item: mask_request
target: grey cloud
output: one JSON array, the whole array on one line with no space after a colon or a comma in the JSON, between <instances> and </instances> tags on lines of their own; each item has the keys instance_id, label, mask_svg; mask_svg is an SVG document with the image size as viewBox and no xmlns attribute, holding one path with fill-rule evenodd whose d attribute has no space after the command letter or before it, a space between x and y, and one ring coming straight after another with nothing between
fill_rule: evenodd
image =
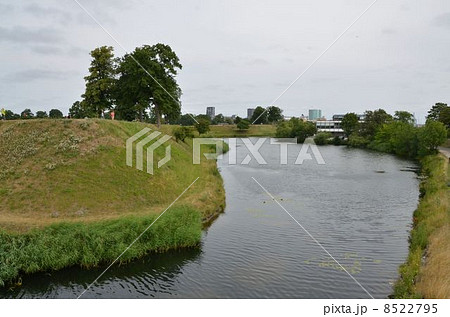
<instances>
[{"instance_id":1,"label":"grey cloud","mask_svg":"<svg viewBox=\"0 0 450 317\"><path fill-rule=\"evenodd\" d=\"M383 28L381 31L382 34L387 35L391 35L397 33L397 31L395 29L391 28Z\"/></svg>"},{"instance_id":2,"label":"grey cloud","mask_svg":"<svg viewBox=\"0 0 450 317\"><path fill-rule=\"evenodd\" d=\"M48 28L40 28L32 29L20 26L16 26L11 28L0 27L0 42L9 42L18 44L31 43L45 43L49 44L62 43L64 39L61 34L57 30Z\"/></svg>"},{"instance_id":3,"label":"grey cloud","mask_svg":"<svg viewBox=\"0 0 450 317\"><path fill-rule=\"evenodd\" d=\"M37 80L61 80L66 79L75 75L79 75L75 72L71 71L59 71L44 69L28 69L30 70L20 71L16 72L7 74L3 79L9 82L11 81L16 82L29 82Z\"/></svg>"},{"instance_id":4,"label":"grey cloud","mask_svg":"<svg viewBox=\"0 0 450 317\"><path fill-rule=\"evenodd\" d=\"M433 23L435 25L441 27L445 27L450 28L450 12L446 12L448 13L441 14L434 18Z\"/></svg>"},{"instance_id":5,"label":"grey cloud","mask_svg":"<svg viewBox=\"0 0 450 317\"><path fill-rule=\"evenodd\" d=\"M270 63L266 60L261 58L257 58L253 59L247 62L246 64L252 66L260 66L267 65Z\"/></svg>"},{"instance_id":6,"label":"grey cloud","mask_svg":"<svg viewBox=\"0 0 450 317\"><path fill-rule=\"evenodd\" d=\"M24 12L31 14L34 16L49 19L47 18L52 18L64 23L70 22L72 19L72 15L70 12L62 10L63 9L52 7L46 7L33 3L28 5L24 8Z\"/></svg>"}]
</instances>

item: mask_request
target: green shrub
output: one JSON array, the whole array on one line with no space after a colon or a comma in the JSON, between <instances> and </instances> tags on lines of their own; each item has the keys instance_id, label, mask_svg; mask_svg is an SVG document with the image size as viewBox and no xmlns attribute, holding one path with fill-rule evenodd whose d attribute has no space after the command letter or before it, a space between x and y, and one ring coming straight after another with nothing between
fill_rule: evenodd
<instances>
[{"instance_id":1,"label":"green shrub","mask_svg":"<svg viewBox=\"0 0 450 317\"><path fill-rule=\"evenodd\" d=\"M325 132L318 132L314 138L314 141L316 145L325 145L329 143L329 141L332 137L331 133Z\"/></svg>"}]
</instances>

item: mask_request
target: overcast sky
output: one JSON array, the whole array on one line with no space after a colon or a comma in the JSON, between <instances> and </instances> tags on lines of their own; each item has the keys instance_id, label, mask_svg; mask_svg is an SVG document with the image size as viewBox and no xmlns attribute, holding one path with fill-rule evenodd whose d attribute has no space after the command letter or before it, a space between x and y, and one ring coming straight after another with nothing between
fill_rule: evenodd
<instances>
[{"instance_id":1,"label":"overcast sky","mask_svg":"<svg viewBox=\"0 0 450 317\"><path fill-rule=\"evenodd\" d=\"M248 1L226 1L162 0L158 1L122 0L78 0L106 28L126 50L131 51L137 46L161 42L170 45L178 55L183 66L178 77L182 92L182 112L204 113L206 106L216 106L216 113L246 115L246 108L258 105L269 106L374 0ZM309 108L320 108L328 119L335 113L358 112L382 107L391 113L395 110L407 110L415 113L421 123L432 103L450 101L450 0L378 0L373 7L290 88L276 103L288 116L306 114ZM96 47L106 45L114 46L116 57L125 53L73 0L10 1L0 0L0 106L18 112L29 106L33 111L58 108L66 112L84 91L84 80L90 61L89 52Z\"/></svg>"}]
</instances>

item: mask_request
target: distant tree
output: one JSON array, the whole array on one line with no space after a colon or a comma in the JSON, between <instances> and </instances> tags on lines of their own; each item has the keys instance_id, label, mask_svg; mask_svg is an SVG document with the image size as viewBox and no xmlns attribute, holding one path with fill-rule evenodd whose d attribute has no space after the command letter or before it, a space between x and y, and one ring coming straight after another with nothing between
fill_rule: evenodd
<instances>
[{"instance_id":1,"label":"distant tree","mask_svg":"<svg viewBox=\"0 0 450 317\"><path fill-rule=\"evenodd\" d=\"M276 137L281 138L296 138L298 143L302 143L309 137L313 136L317 131L316 125L314 123L301 120L297 118L291 118L288 122L284 121L279 123L277 127L276 133Z\"/></svg>"},{"instance_id":2,"label":"distant tree","mask_svg":"<svg viewBox=\"0 0 450 317\"><path fill-rule=\"evenodd\" d=\"M267 109L267 121L270 123L274 123L278 122L283 119L283 115L282 114L283 110L278 107L274 106L269 106Z\"/></svg>"},{"instance_id":3,"label":"distant tree","mask_svg":"<svg viewBox=\"0 0 450 317\"><path fill-rule=\"evenodd\" d=\"M177 127L174 131L174 135L176 139L177 142L180 141L184 142L186 138L193 138L193 134L191 128L189 127L183 126L181 127Z\"/></svg>"},{"instance_id":4,"label":"distant tree","mask_svg":"<svg viewBox=\"0 0 450 317\"><path fill-rule=\"evenodd\" d=\"M212 121L212 124L216 125L222 123L226 122L225 121L225 119L223 115L221 114L217 114L219 115L216 115Z\"/></svg>"},{"instance_id":5,"label":"distant tree","mask_svg":"<svg viewBox=\"0 0 450 317\"><path fill-rule=\"evenodd\" d=\"M53 119L58 119L63 118L63 114L60 110L56 109L51 109L49 113L49 117Z\"/></svg>"},{"instance_id":6,"label":"distant tree","mask_svg":"<svg viewBox=\"0 0 450 317\"><path fill-rule=\"evenodd\" d=\"M234 123L237 124L242 120L242 118L238 116L236 116L234 120Z\"/></svg>"},{"instance_id":7,"label":"distant tree","mask_svg":"<svg viewBox=\"0 0 450 317\"><path fill-rule=\"evenodd\" d=\"M256 107L251 118L250 122L253 124L267 124L268 122L268 114L263 107L259 106L257 107Z\"/></svg>"},{"instance_id":8,"label":"distant tree","mask_svg":"<svg viewBox=\"0 0 450 317\"><path fill-rule=\"evenodd\" d=\"M199 134L203 134L208 132L210 129L210 121L207 120L203 118L201 118L197 119L198 123L195 124L195 128L196 128Z\"/></svg>"},{"instance_id":9,"label":"distant tree","mask_svg":"<svg viewBox=\"0 0 450 317\"><path fill-rule=\"evenodd\" d=\"M195 125L196 121L195 123L194 116L191 114L183 114L185 115L181 115L180 119L178 121L179 124L183 126L191 126Z\"/></svg>"},{"instance_id":10,"label":"distant tree","mask_svg":"<svg viewBox=\"0 0 450 317\"><path fill-rule=\"evenodd\" d=\"M142 121L144 116L145 110L150 107L155 112L157 125L160 126L163 115L170 122L175 122L179 117L181 108L180 104L181 90L176 81L176 76L179 70L182 66L176 54L168 45L160 44L150 46L146 45L137 48L131 53L124 56L121 60L118 68L119 78L117 83L116 98L117 105L116 110L121 117L132 117L134 112L135 117Z\"/></svg>"},{"instance_id":11,"label":"distant tree","mask_svg":"<svg viewBox=\"0 0 450 317\"><path fill-rule=\"evenodd\" d=\"M89 116L82 104L83 104L83 102L77 101L73 103L73 104L69 109L69 116L72 118L79 119L87 117L89 117Z\"/></svg>"},{"instance_id":12,"label":"distant tree","mask_svg":"<svg viewBox=\"0 0 450 317\"><path fill-rule=\"evenodd\" d=\"M250 126L250 122L248 120L244 119L242 120L240 120L238 124L237 122L237 128L240 130L248 130Z\"/></svg>"},{"instance_id":13,"label":"distant tree","mask_svg":"<svg viewBox=\"0 0 450 317\"><path fill-rule=\"evenodd\" d=\"M30 119L34 118L34 114L32 113L30 109L29 110L28 108L21 112L20 118L21 117L23 119Z\"/></svg>"},{"instance_id":14,"label":"distant tree","mask_svg":"<svg viewBox=\"0 0 450 317\"><path fill-rule=\"evenodd\" d=\"M347 137L349 136L358 130L359 122L359 120L357 114L353 113L348 113L344 115L344 116L341 123L341 126L344 131L344 132Z\"/></svg>"},{"instance_id":15,"label":"distant tree","mask_svg":"<svg viewBox=\"0 0 450 317\"><path fill-rule=\"evenodd\" d=\"M395 121L398 121L406 123L411 124L411 125L415 123L415 120L414 115L407 111L395 111L394 118Z\"/></svg>"},{"instance_id":16,"label":"distant tree","mask_svg":"<svg viewBox=\"0 0 450 317\"><path fill-rule=\"evenodd\" d=\"M203 120L208 121L211 125L211 120L210 116L209 116L205 114L200 114L196 116L196 120L199 121L199 120Z\"/></svg>"},{"instance_id":17,"label":"distant tree","mask_svg":"<svg viewBox=\"0 0 450 317\"><path fill-rule=\"evenodd\" d=\"M438 121L439 119L440 114L443 109L448 108L448 105L445 103L436 103L428 112L427 120L431 120Z\"/></svg>"},{"instance_id":18,"label":"distant tree","mask_svg":"<svg viewBox=\"0 0 450 317\"><path fill-rule=\"evenodd\" d=\"M447 128L447 129L450 128L450 107L447 106L441 110L439 114L439 118L438 120L444 124Z\"/></svg>"},{"instance_id":19,"label":"distant tree","mask_svg":"<svg viewBox=\"0 0 450 317\"><path fill-rule=\"evenodd\" d=\"M410 122L406 121L394 120L382 126L376 134L374 142L370 144L370 147L379 151L391 153L404 157L416 158L418 151L418 142L417 129Z\"/></svg>"},{"instance_id":20,"label":"distant tree","mask_svg":"<svg viewBox=\"0 0 450 317\"><path fill-rule=\"evenodd\" d=\"M46 111L37 111L36 114L36 118L41 118L39 119L46 118L48 117L48 115Z\"/></svg>"},{"instance_id":21,"label":"distant tree","mask_svg":"<svg viewBox=\"0 0 450 317\"><path fill-rule=\"evenodd\" d=\"M115 85L115 78L116 70L113 47L109 46L101 46L101 47L94 49L90 54L92 58L89 70L89 75L85 77L86 85L85 92L82 96L83 100L83 105L85 108L85 115L101 117L102 113L106 110L112 108L113 100L113 92Z\"/></svg>"},{"instance_id":22,"label":"distant tree","mask_svg":"<svg viewBox=\"0 0 450 317\"><path fill-rule=\"evenodd\" d=\"M423 155L430 154L436 152L437 148L444 143L447 139L447 133L444 123L432 120L427 120L426 125L419 130L419 154Z\"/></svg>"},{"instance_id":23,"label":"distant tree","mask_svg":"<svg viewBox=\"0 0 450 317\"><path fill-rule=\"evenodd\" d=\"M13 113L11 110L5 110L5 114L4 116L6 120L16 120L20 119L20 115L18 114Z\"/></svg>"},{"instance_id":24,"label":"distant tree","mask_svg":"<svg viewBox=\"0 0 450 317\"><path fill-rule=\"evenodd\" d=\"M328 144L329 140L332 138L332 134L327 132L320 132L315 135L314 140L315 144L320 145L324 145Z\"/></svg>"},{"instance_id":25,"label":"distant tree","mask_svg":"<svg viewBox=\"0 0 450 317\"><path fill-rule=\"evenodd\" d=\"M365 118L364 123L361 124L360 135L370 140L373 140L377 131L386 123L392 120L392 116L382 109L380 109L373 111L365 111Z\"/></svg>"}]
</instances>

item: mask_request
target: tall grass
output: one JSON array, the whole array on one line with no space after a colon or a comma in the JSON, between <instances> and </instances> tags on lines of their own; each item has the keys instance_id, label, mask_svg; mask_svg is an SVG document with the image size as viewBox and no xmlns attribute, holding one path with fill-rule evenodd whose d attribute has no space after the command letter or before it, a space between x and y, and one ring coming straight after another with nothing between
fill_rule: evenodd
<instances>
[{"instance_id":1,"label":"tall grass","mask_svg":"<svg viewBox=\"0 0 450 317\"><path fill-rule=\"evenodd\" d=\"M394 298L450 298L450 257L448 252L450 244L450 225L449 190L447 185L448 179L448 160L439 154L422 158L422 169L427 178L421 185L421 200L414 214L413 225L410 236L409 254L406 262L400 268L400 277L394 287Z\"/></svg>"},{"instance_id":2,"label":"tall grass","mask_svg":"<svg viewBox=\"0 0 450 317\"><path fill-rule=\"evenodd\" d=\"M129 216L113 220L86 224L78 223L60 223L51 225L43 229L36 229L24 234L8 233L0 230L0 286L13 281L22 273L32 273L40 271L55 270L74 265L80 265L84 267L91 267L106 263L112 262L157 218L156 214L146 216ZM170 209L154 223L130 249L120 258L120 263L140 257L149 252L160 252L176 248L197 246L200 241L202 224L201 219L201 213L189 207L181 206Z\"/></svg>"}]
</instances>

